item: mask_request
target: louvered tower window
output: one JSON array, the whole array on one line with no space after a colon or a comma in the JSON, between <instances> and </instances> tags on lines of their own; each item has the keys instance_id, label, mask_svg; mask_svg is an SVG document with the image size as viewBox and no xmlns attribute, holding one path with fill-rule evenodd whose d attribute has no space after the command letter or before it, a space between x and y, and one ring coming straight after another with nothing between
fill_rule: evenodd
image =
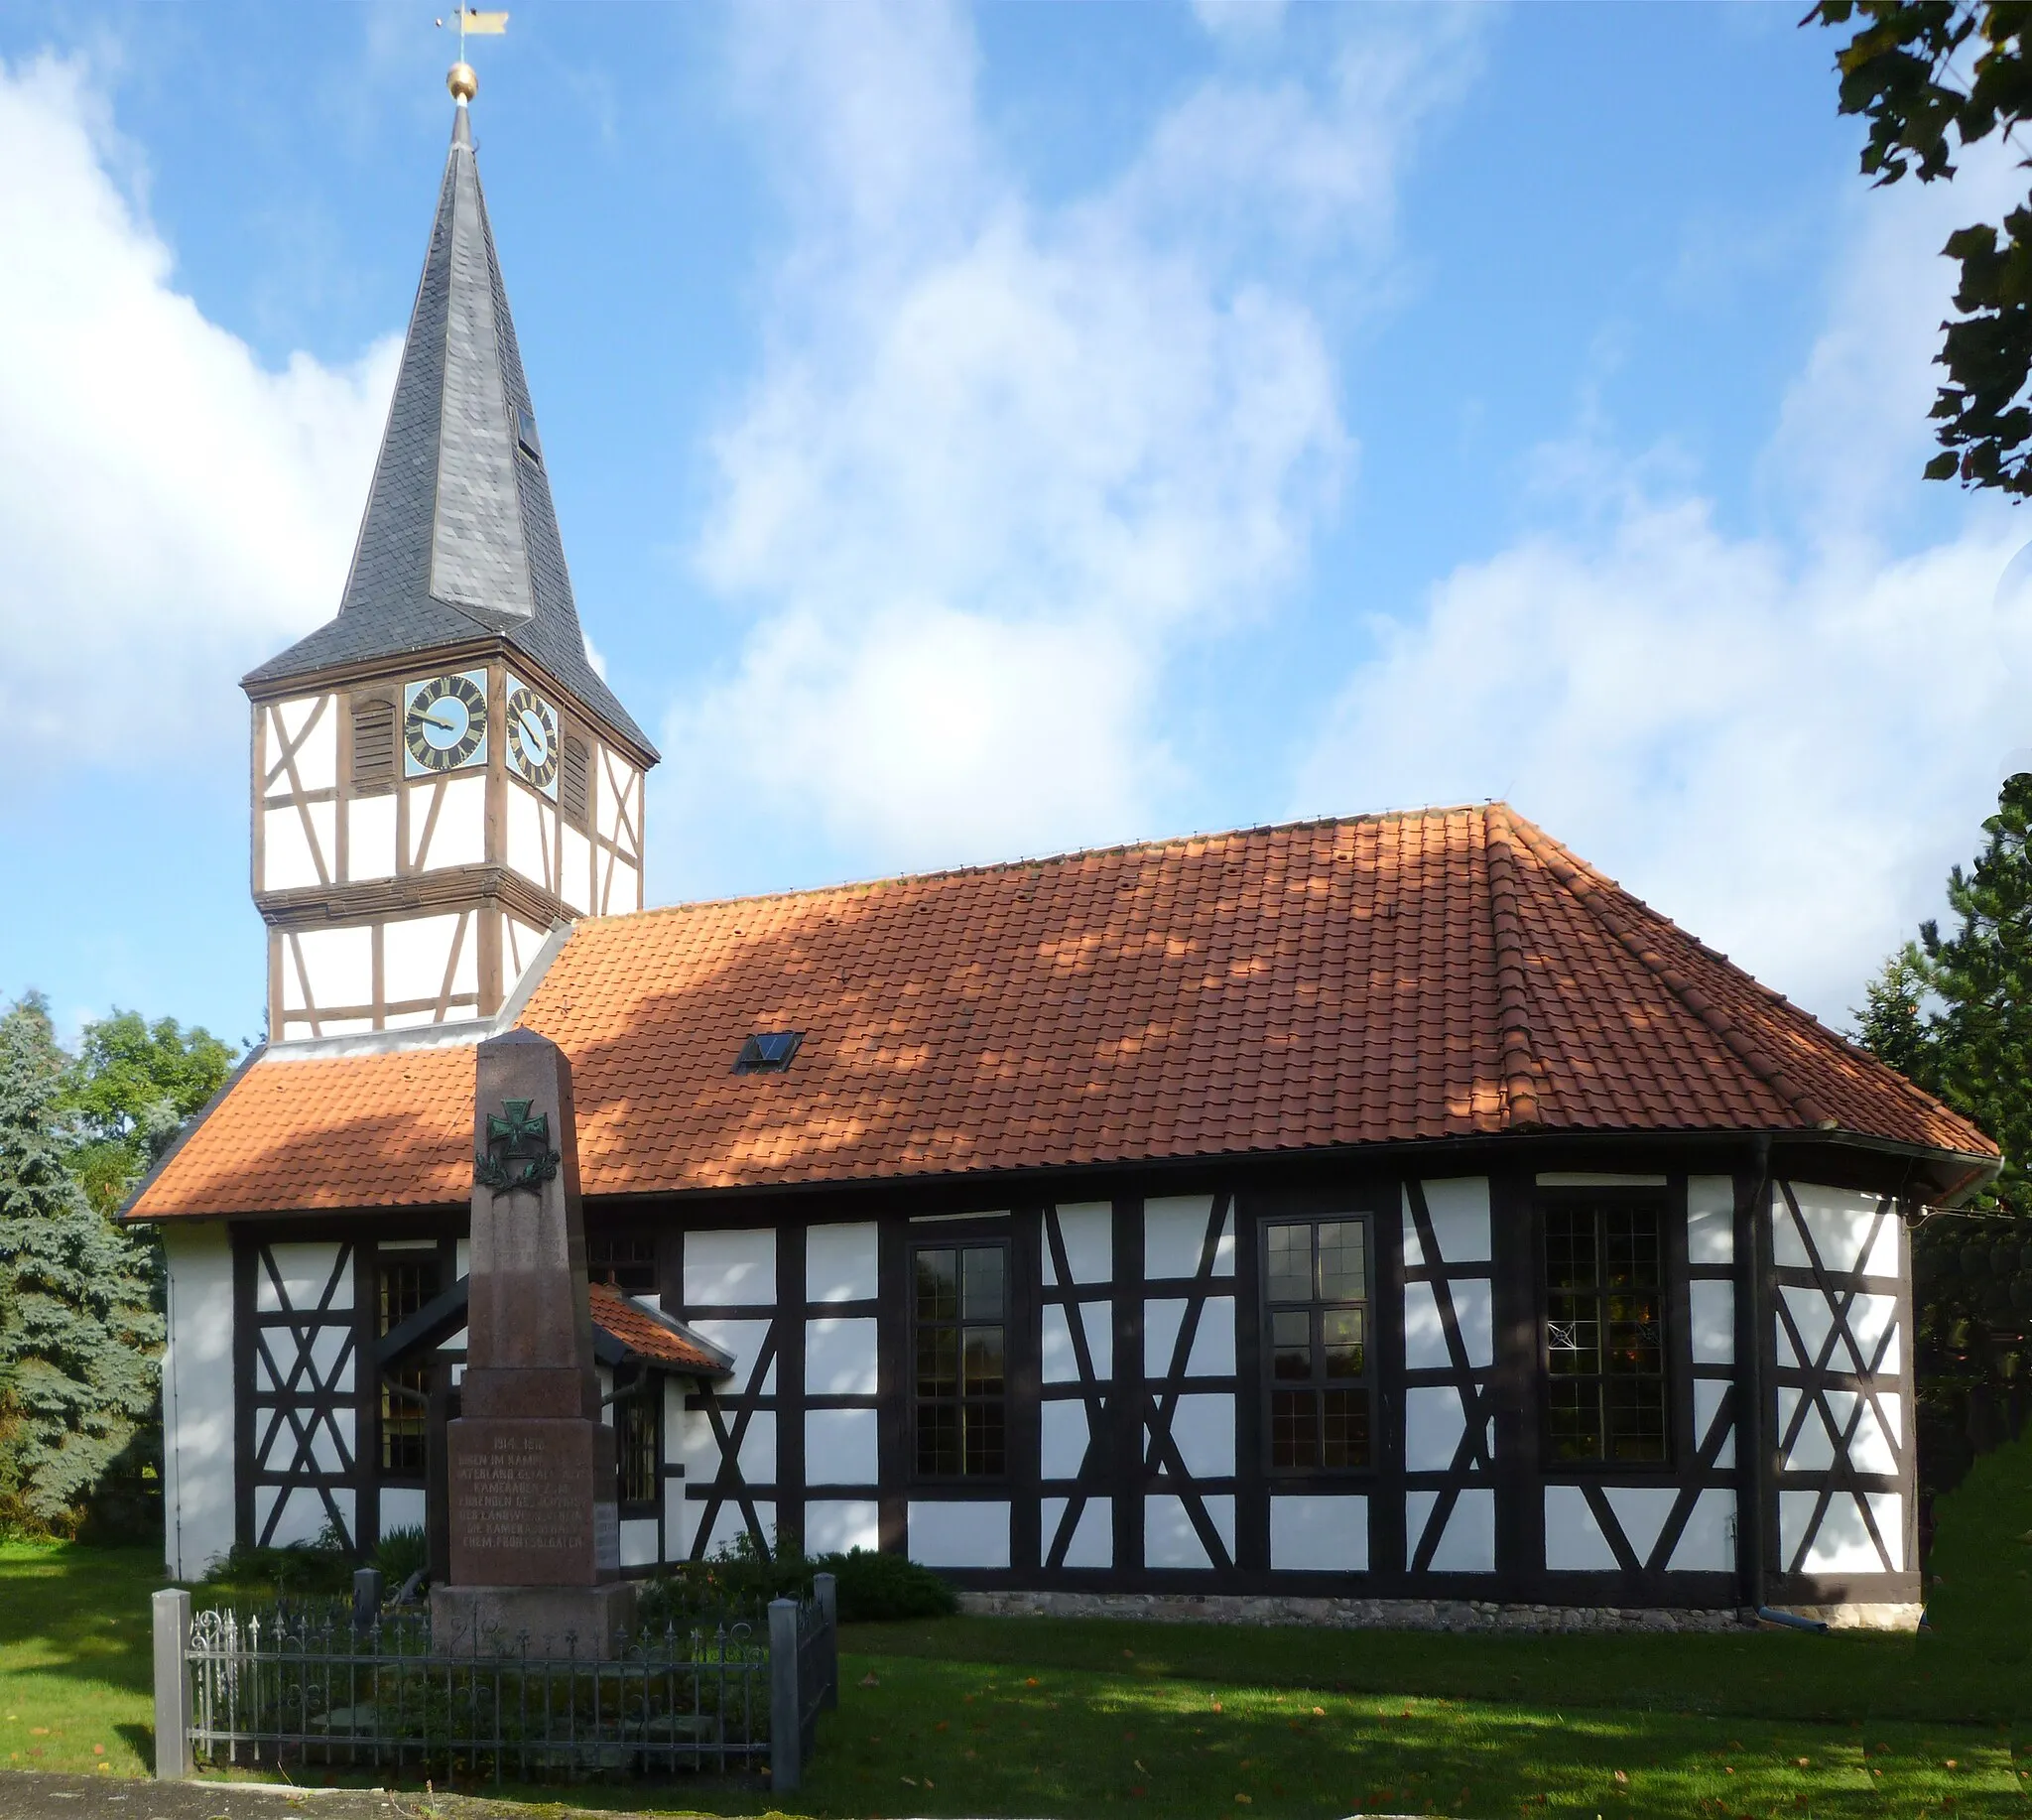
<instances>
[{"instance_id":1,"label":"louvered tower window","mask_svg":"<svg viewBox=\"0 0 2032 1820\"><path fill-rule=\"evenodd\" d=\"M589 820L590 779L591 771L589 750L585 740L568 734L562 743L559 785L561 807L566 818L582 829Z\"/></svg>"},{"instance_id":2,"label":"louvered tower window","mask_svg":"<svg viewBox=\"0 0 2032 1820\"><path fill-rule=\"evenodd\" d=\"M355 700L352 707L352 756L351 781L355 794L391 788L395 780L395 711L392 702L383 699L363 698Z\"/></svg>"}]
</instances>

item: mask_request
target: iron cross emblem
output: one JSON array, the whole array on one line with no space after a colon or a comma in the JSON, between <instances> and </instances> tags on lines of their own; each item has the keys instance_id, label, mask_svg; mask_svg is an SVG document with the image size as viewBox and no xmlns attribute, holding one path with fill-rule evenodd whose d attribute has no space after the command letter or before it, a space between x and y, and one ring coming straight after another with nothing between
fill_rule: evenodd
<instances>
[{"instance_id":1,"label":"iron cross emblem","mask_svg":"<svg viewBox=\"0 0 2032 1820\"><path fill-rule=\"evenodd\" d=\"M486 1117L486 1153L474 1155L474 1185L490 1187L496 1195L526 1189L535 1193L559 1172L561 1154L550 1146L548 1114L531 1114L532 1101L505 1099L502 1113Z\"/></svg>"}]
</instances>

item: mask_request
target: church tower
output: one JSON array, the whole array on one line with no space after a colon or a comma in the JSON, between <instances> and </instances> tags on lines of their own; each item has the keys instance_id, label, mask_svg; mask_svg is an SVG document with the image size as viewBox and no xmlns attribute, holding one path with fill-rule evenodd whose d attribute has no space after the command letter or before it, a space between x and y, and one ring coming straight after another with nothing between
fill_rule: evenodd
<instances>
[{"instance_id":1,"label":"church tower","mask_svg":"<svg viewBox=\"0 0 2032 1820\"><path fill-rule=\"evenodd\" d=\"M659 754L588 662L470 138L471 70L460 63L449 78L455 102L451 142L387 426L337 616L242 679L252 705L252 888L268 932L269 1034L281 1041L472 1019L497 1012L554 925L580 916L641 908L645 774Z\"/></svg>"}]
</instances>

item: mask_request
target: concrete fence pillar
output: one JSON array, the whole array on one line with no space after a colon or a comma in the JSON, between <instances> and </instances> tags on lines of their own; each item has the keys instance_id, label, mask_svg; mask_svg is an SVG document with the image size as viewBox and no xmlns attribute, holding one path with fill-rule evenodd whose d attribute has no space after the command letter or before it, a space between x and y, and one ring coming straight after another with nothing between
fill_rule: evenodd
<instances>
[{"instance_id":1,"label":"concrete fence pillar","mask_svg":"<svg viewBox=\"0 0 2032 1820\"><path fill-rule=\"evenodd\" d=\"M189 1593L178 1588L155 1592L152 1598L156 1777L165 1780L188 1780L193 1772L190 1739L191 1710L190 1681L187 1660L191 1626L191 1607Z\"/></svg>"},{"instance_id":2,"label":"concrete fence pillar","mask_svg":"<svg viewBox=\"0 0 2032 1820\"><path fill-rule=\"evenodd\" d=\"M835 1710L838 1703L837 1595L836 1575L821 1572L814 1576L815 1597L822 1616L824 1667L825 1681L821 1703L824 1710Z\"/></svg>"},{"instance_id":3,"label":"concrete fence pillar","mask_svg":"<svg viewBox=\"0 0 2032 1820\"><path fill-rule=\"evenodd\" d=\"M352 1625L356 1631L370 1630L378 1622L384 1595L383 1576L379 1570L371 1567L357 1569L353 1576Z\"/></svg>"},{"instance_id":4,"label":"concrete fence pillar","mask_svg":"<svg viewBox=\"0 0 2032 1820\"><path fill-rule=\"evenodd\" d=\"M771 1680L771 1759L772 1795L795 1791L800 1786L802 1763L801 1717L799 1675L798 1602L787 1597L771 1601L768 1609Z\"/></svg>"}]
</instances>

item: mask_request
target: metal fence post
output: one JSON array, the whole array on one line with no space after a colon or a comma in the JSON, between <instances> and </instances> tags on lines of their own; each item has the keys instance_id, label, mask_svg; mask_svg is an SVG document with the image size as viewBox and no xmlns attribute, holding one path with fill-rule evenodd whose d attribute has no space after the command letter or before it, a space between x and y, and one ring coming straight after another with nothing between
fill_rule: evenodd
<instances>
[{"instance_id":1,"label":"metal fence post","mask_svg":"<svg viewBox=\"0 0 2032 1820\"><path fill-rule=\"evenodd\" d=\"M798 1669L799 1647L799 1605L794 1599L778 1598L769 1603L771 1702L771 1754L772 1793L794 1792L800 1784L802 1763L802 1722Z\"/></svg>"},{"instance_id":2,"label":"metal fence post","mask_svg":"<svg viewBox=\"0 0 2032 1820\"><path fill-rule=\"evenodd\" d=\"M152 1597L155 1717L155 1774L159 1780L189 1779L193 1772L190 1739L191 1700L188 1656L191 1625L190 1594L179 1589L157 1591Z\"/></svg>"},{"instance_id":3,"label":"metal fence post","mask_svg":"<svg viewBox=\"0 0 2032 1820\"><path fill-rule=\"evenodd\" d=\"M838 1702L837 1586L836 1575L821 1572L814 1575L815 1594L822 1616L824 1640L825 1684L820 1698L823 1710L836 1710Z\"/></svg>"}]
</instances>

